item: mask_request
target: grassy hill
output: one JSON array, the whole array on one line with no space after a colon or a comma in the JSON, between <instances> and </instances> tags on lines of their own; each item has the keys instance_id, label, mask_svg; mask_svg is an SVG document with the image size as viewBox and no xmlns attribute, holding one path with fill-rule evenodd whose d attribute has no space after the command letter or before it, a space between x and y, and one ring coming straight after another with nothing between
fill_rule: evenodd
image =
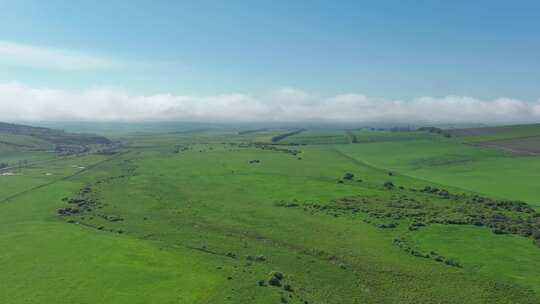
<instances>
[{"instance_id":1,"label":"grassy hill","mask_svg":"<svg viewBox=\"0 0 540 304\"><path fill-rule=\"evenodd\" d=\"M107 144L111 141L102 136L86 134L70 133L60 130L47 128L5 123L0 122L0 133L4 136L13 135L26 136L19 141L19 144L27 144L26 138L29 137L52 144L61 145L74 145Z\"/></svg>"},{"instance_id":2,"label":"grassy hill","mask_svg":"<svg viewBox=\"0 0 540 304\"><path fill-rule=\"evenodd\" d=\"M102 136L87 134L70 133L55 129L29 126L25 125L5 123L0 122L0 163L7 164L12 164L21 161L31 161L41 159L47 159L59 155L67 155L85 152L89 151L94 146L101 146L111 144L110 140Z\"/></svg>"}]
</instances>

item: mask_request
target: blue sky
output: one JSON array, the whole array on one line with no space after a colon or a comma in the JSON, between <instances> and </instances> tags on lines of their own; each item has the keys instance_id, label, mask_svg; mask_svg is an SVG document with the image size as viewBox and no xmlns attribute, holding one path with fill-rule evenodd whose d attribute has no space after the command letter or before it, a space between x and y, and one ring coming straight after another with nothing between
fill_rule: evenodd
<instances>
[{"instance_id":1,"label":"blue sky","mask_svg":"<svg viewBox=\"0 0 540 304\"><path fill-rule=\"evenodd\" d=\"M282 88L294 88L313 95L359 94L378 98L408 100L420 97L466 96L483 100L492 100L503 97L534 103L540 96L540 17L540 1L530 1L256 1L0 1L0 83L18 83L33 88L52 88L64 90L85 90L89 88L115 87L130 94L148 95L163 94L203 96L235 93L251 95L271 94Z\"/></svg>"}]
</instances>

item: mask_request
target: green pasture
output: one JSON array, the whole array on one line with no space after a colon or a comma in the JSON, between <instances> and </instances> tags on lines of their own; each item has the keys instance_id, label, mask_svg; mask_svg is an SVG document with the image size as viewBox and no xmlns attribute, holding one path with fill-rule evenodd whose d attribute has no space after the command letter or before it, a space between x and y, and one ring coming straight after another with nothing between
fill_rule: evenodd
<instances>
[{"instance_id":1,"label":"green pasture","mask_svg":"<svg viewBox=\"0 0 540 304\"><path fill-rule=\"evenodd\" d=\"M354 196L375 201L385 201L404 193L421 201L426 195L412 191L428 184L443 184L453 191L477 191L490 196L519 197L523 188L534 198L533 182L525 181L510 169L522 162L520 169L529 168L529 177L534 180L533 159L514 156L496 151L463 145L423 132L395 132L353 131L357 136L373 143L350 144L350 133L345 130L308 130L284 139L281 145L260 145L285 130L268 130L241 135L238 129L214 129L189 132L118 135L122 153L110 155L79 155L32 163L18 170L14 176L0 176L0 270L0 303L9 303L361 303L536 303L540 301L539 278L540 249L525 237L493 234L487 229L470 225L432 225L411 233L404 224L392 229L383 229L374 224L365 213L344 213L314 212L303 205L330 206L336 200ZM438 251L461 262L464 267L455 267L410 254L395 244L395 239L404 237L421 249ZM60 216L57 210L77 206L68 202L72 198L93 202L91 210ZM269 286L272 271L284 273L280 286ZM493 174L497 187L474 179ZM396 186L388 190L383 184L390 181ZM351 179L343 179L346 172L355 176Z\"/></svg>"},{"instance_id":2,"label":"green pasture","mask_svg":"<svg viewBox=\"0 0 540 304\"><path fill-rule=\"evenodd\" d=\"M540 277L537 271L540 267L538 248L522 237L507 235L496 235L487 229L469 226L432 225L413 237L415 243L425 250L434 250L446 256L457 260L466 267L483 274L494 277L502 277L501 273L506 278L520 285L527 286L536 293L540 292Z\"/></svg>"},{"instance_id":3,"label":"green pasture","mask_svg":"<svg viewBox=\"0 0 540 304\"><path fill-rule=\"evenodd\" d=\"M414 178L485 194L510 199L524 200L535 206L540 206L540 189L538 181L540 176L540 156L518 156L492 149L475 147L449 141L419 140L421 141L401 141L354 145L342 145L336 148L347 155L372 166L389 170L393 170Z\"/></svg>"},{"instance_id":4,"label":"green pasture","mask_svg":"<svg viewBox=\"0 0 540 304\"><path fill-rule=\"evenodd\" d=\"M288 137L279 142L283 143L306 144L339 144L351 142L344 130L334 129L309 129L302 132Z\"/></svg>"}]
</instances>

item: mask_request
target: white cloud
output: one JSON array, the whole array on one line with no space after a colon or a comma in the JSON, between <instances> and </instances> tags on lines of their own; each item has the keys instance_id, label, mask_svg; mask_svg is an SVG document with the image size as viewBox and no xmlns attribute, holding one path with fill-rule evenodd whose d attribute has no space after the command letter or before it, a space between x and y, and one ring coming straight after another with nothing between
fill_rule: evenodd
<instances>
[{"instance_id":1,"label":"white cloud","mask_svg":"<svg viewBox=\"0 0 540 304\"><path fill-rule=\"evenodd\" d=\"M15 66L69 71L82 70L100 70L118 67L119 63L111 59L104 57L79 51L57 48L30 45L7 41L0 41L0 66Z\"/></svg>"},{"instance_id":2,"label":"white cloud","mask_svg":"<svg viewBox=\"0 0 540 304\"><path fill-rule=\"evenodd\" d=\"M441 123L462 123L469 122L498 124L507 123L524 123L540 121L540 101L530 102L507 98L484 100L465 96L421 97L410 100L391 100L356 94L345 94L323 97L292 88L280 89L263 96L255 96L243 94L229 94L206 96L175 95L171 94L133 95L122 89L105 87L95 88L79 91L45 88L37 88L18 83L0 83L0 121L40 120L45 121L122 121L126 122L157 121L243 122L319 122L362 123L366 122Z\"/></svg>"}]
</instances>

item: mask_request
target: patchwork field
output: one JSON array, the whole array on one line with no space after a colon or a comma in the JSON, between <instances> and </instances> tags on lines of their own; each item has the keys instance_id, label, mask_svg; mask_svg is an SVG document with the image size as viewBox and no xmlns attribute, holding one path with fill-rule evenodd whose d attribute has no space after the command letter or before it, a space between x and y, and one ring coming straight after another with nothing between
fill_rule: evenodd
<instances>
[{"instance_id":1,"label":"patchwork field","mask_svg":"<svg viewBox=\"0 0 540 304\"><path fill-rule=\"evenodd\" d=\"M489 147L520 154L532 154L532 155L540 153L540 125L536 124L537 125L525 125L479 128L463 129L449 130L448 133L460 140L475 145Z\"/></svg>"},{"instance_id":2,"label":"patchwork field","mask_svg":"<svg viewBox=\"0 0 540 304\"><path fill-rule=\"evenodd\" d=\"M467 141L476 142L517 138L536 137L540 136L540 124L534 124L532 125L525 125L503 126L492 127L476 128L455 129L447 131L453 136L462 138Z\"/></svg>"},{"instance_id":3,"label":"patchwork field","mask_svg":"<svg viewBox=\"0 0 540 304\"><path fill-rule=\"evenodd\" d=\"M540 303L540 214L531 207L540 208L539 158L461 143L459 139L426 132L309 129L274 140L297 129L254 129L202 129L189 131L116 134L110 154L97 149L70 155L54 154L21 167L12 175L0 176L0 265L0 303L453 303ZM0 154L0 163L9 161Z\"/></svg>"}]
</instances>

